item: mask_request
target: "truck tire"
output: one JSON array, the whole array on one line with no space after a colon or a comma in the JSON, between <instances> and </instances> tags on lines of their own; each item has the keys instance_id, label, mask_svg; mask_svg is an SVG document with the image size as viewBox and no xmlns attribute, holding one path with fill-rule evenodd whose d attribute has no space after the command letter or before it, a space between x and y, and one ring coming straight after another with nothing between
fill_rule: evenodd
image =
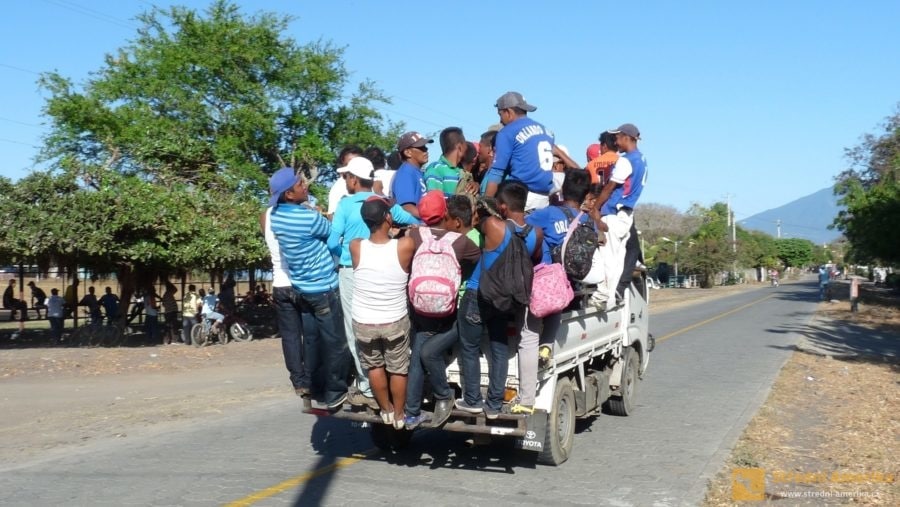
<instances>
[{"instance_id":1,"label":"truck tire","mask_svg":"<svg viewBox=\"0 0 900 507\"><path fill-rule=\"evenodd\" d=\"M549 415L543 448L538 457L538 462L542 464L558 466L568 459L574 443L575 418L575 397L571 382L567 377L558 380L554 395L553 410Z\"/></svg>"},{"instance_id":2,"label":"truck tire","mask_svg":"<svg viewBox=\"0 0 900 507\"><path fill-rule=\"evenodd\" d=\"M621 382L618 395L611 396L609 400L609 406L610 410L614 415L621 416L627 416L632 414L635 409L635 401L637 384L639 380L639 355L632 347L628 347L625 352L625 356L623 359L623 366Z\"/></svg>"}]
</instances>

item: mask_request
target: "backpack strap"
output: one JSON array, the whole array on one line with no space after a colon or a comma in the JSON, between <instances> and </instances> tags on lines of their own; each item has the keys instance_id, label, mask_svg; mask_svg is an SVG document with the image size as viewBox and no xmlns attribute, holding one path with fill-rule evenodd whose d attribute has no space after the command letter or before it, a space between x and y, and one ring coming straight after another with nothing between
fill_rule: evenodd
<instances>
[{"instance_id":1,"label":"backpack strap","mask_svg":"<svg viewBox=\"0 0 900 507\"><path fill-rule=\"evenodd\" d=\"M563 207L564 212L570 220L566 235L563 242L560 254L560 260L562 265L565 266L565 254L567 245L574 231L581 224L581 217L585 214L581 210L578 215L573 219L571 212L567 207Z\"/></svg>"}]
</instances>

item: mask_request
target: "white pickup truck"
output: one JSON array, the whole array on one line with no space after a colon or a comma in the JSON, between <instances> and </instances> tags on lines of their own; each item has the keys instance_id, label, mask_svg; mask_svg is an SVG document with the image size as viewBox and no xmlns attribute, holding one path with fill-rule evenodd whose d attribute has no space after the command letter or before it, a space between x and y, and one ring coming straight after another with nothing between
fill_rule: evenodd
<instances>
[{"instance_id":1,"label":"white pickup truck","mask_svg":"<svg viewBox=\"0 0 900 507\"><path fill-rule=\"evenodd\" d=\"M576 419L600 414L604 403L608 402L609 412L625 417L634 411L637 384L648 364L654 341L649 333L649 294L646 271L635 271L629 292L622 303L606 311L601 311L586 304L593 290L585 289L577 292L570 310L563 313L559 333L554 344L553 357L548 366L540 371L534 414L530 415L501 414L496 420L488 420L483 414L474 414L454 409L442 430L469 433L486 437L514 438L516 447L537 452L539 463L557 465L566 461L572 451ZM382 424L380 416L370 410L348 406L336 412L312 409L306 412L370 423L374 445L386 450L401 448L407 444L413 432ZM456 347L448 357L448 380L458 396L461 392L461 378ZM508 389L518 389L516 347L511 343L507 384ZM486 336L482 346L481 386L486 390L488 382L488 366L484 354L489 354ZM422 409L430 408L434 401L426 400Z\"/></svg>"}]
</instances>

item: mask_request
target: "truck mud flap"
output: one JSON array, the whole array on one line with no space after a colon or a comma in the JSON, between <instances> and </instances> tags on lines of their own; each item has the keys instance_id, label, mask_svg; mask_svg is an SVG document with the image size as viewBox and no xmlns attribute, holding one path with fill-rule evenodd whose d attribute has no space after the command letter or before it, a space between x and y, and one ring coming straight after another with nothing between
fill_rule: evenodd
<instances>
[{"instance_id":1,"label":"truck mud flap","mask_svg":"<svg viewBox=\"0 0 900 507\"><path fill-rule=\"evenodd\" d=\"M525 434L521 437L515 439L514 446L519 449L538 452L542 452L547 429L548 415L545 411L536 411L527 418Z\"/></svg>"}]
</instances>

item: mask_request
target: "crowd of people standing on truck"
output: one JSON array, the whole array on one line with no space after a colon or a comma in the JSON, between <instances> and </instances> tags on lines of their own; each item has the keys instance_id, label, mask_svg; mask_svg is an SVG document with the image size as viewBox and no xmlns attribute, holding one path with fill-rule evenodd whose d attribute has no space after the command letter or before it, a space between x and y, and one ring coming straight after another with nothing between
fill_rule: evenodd
<instances>
[{"instance_id":1,"label":"crowd of people standing on truck","mask_svg":"<svg viewBox=\"0 0 900 507\"><path fill-rule=\"evenodd\" d=\"M390 157L378 148L345 147L338 156L338 179L330 190L326 215L309 205L308 181L292 168L282 168L269 179L271 200L260 219L274 267L272 290L285 361L296 394L334 411L348 402L380 412L382 420L398 429L443 424L454 408L496 419L502 409L519 415L533 412L540 363L550 360L561 314L572 299L571 283L597 285L589 303L604 312L620 304L640 254L632 216L647 177L646 161L637 147L641 132L631 123L601 132L599 143L589 146L586 168L577 163L546 127L527 115L537 109L516 92L506 92L494 104L501 123L470 143L459 127L444 128L439 137L440 156L431 162L429 148L435 141L414 131L403 133ZM511 326L518 330L518 398L504 404ZM463 397L456 399L446 377L446 352L458 343ZM480 347L485 331L490 343L487 396L481 394ZM432 415L421 410L426 376L436 404Z\"/></svg>"}]
</instances>

